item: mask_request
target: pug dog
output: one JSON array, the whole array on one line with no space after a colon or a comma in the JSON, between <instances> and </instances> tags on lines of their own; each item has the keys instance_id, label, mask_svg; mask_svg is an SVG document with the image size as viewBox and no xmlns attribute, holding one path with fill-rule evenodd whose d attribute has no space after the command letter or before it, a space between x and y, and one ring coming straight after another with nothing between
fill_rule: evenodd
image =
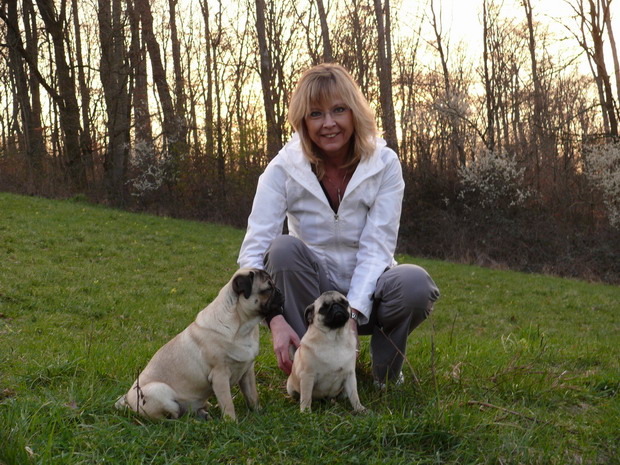
<instances>
[{"instance_id":1,"label":"pug dog","mask_svg":"<svg viewBox=\"0 0 620 465\"><path fill-rule=\"evenodd\" d=\"M300 345L294 355L292 371L287 380L287 391L289 395L300 400L300 408L302 412L311 410L312 399L333 398L345 393L348 398L355 413L363 413L367 410L361 403L358 395L355 370L356 356L356 338L349 325L351 310L348 300L337 291L329 291L324 293L312 304L305 309L305 319L309 327L300 341Z\"/></svg>"},{"instance_id":2,"label":"pug dog","mask_svg":"<svg viewBox=\"0 0 620 465\"><path fill-rule=\"evenodd\" d=\"M127 393L119 398L115 405L119 409L128 408L143 416L154 419L171 418L176 419L189 412L207 419L205 407L208 398L214 395L224 416L235 421L236 417L230 387L238 383L249 409L258 409L258 398L254 368L254 362L259 350L259 322L269 316L281 313L284 299L267 272L256 269L239 269L220 291L217 297L195 317L195 321L156 352Z\"/></svg>"}]
</instances>

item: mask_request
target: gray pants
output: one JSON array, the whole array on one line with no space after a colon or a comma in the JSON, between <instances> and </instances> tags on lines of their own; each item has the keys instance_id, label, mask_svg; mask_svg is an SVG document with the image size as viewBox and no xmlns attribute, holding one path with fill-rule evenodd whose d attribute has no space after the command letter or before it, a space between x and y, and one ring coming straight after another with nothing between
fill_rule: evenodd
<instances>
[{"instance_id":1,"label":"gray pants","mask_svg":"<svg viewBox=\"0 0 620 465\"><path fill-rule=\"evenodd\" d=\"M377 381L396 380L401 371L406 351L407 337L413 330L426 319L439 295L439 291L432 279L424 269L416 265L402 264L386 270L379 278L373 297L373 309L368 323L360 326L358 331L360 335L371 335L371 355L373 376ZM285 234L276 238L267 251L264 260L266 268L285 297L284 316L286 320L301 338L307 329L303 314L306 307L325 291L336 290L328 278L326 272L314 253L299 239Z\"/></svg>"}]
</instances>

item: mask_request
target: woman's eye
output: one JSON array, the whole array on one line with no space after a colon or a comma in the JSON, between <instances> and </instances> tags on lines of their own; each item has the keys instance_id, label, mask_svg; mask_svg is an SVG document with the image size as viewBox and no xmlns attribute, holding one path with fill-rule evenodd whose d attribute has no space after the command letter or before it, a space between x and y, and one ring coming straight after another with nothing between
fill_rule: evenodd
<instances>
[{"instance_id":1,"label":"woman's eye","mask_svg":"<svg viewBox=\"0 0 620 465\"><path fill-rule=\"evenodd\" d=\"M309 115L311 119L312 118L318 118L322 117L322 112L320 111L318 111L314 110L316 111L311 111Z\"/></svg>"},{"instance_id":2,"label":"woman's eye","mask_svg":"<svg viewBox=\"0 0 620 465\"><path fill-rule=\"evenodd\" d=\"M339 106L335 108L334 108L333 112L334 114L338 114L342 113L346 111L346 108L343 106Z\"/></svg>"}]
</instances>

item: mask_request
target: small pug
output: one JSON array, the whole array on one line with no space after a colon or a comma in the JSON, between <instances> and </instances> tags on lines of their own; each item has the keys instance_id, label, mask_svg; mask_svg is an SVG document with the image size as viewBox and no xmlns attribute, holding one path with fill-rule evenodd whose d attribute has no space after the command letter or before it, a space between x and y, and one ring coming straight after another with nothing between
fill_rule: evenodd
<instances>
[{"instance_id":1,"label":"small pug","mask_svg":"<svg viewBox=\"0 0 620 465\"><path fill-rule=\"evenodd\" d=\"M359 400L355 370L356 356L356 338L349 325L351 310L349 303L343 295L335 291L329 291L324 293L312 304L307 307L304 314L308 325L308 330L302 338L295 354L291 373L287 381L287 393L294 398L300 397L300 411L311 410L312 399L333 398L344 392L351 402L354 412L363 414L366 410Z\"/></svg>"},{"instance_id":2,"label":"small pug","mask_svg":"<svg viewBox=\"0 0 620 465\"><path fill-rule=\"evenodd\" d=\"M256 269L239 269L221 290L215 300L197 314L194 322L157 351L127 393L119 398L115 404L117 408L128 408L144 416L155 419L168 418L178 418L187 412L192 412L203 418L207 417L205 406L207 399L214 394L224 415L232 420L236 419L230 386L238 383L249 408L258 409L258 399L254 368L254 362L259 350L259 334L258 323L264 318L281 312L284 299L267 272Z\"/></svg>"}]
</instances>

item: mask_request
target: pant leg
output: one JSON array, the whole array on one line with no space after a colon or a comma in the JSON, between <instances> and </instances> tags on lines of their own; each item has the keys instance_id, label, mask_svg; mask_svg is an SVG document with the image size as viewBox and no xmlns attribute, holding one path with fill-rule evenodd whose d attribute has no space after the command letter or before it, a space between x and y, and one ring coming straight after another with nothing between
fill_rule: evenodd
<instances>
[{"instance_id":1,"label":"pant leg","mask_svg":"<svg viewBox=\"0 0 620 465\"><path fill-rule=\"evenodd\" d=\"M300 239L287 235L281 235L274 240L268 249L264 257L265 269L270 274L276 285L284 294L285 302L283 308L283 313L286 320L301 338L306 331L307 325L304 319L304 310L325 291L331 290L330 283L326 273L323 269L316 256Z\"/></svg>"},{"instance_id":2,"label":"pant leg","mask_svg":"<svg viewBox=\"0 0 620 465\"><path fill-rule=\"evenodd\" d=\"M360 334L372 334L371 341L371 351L373 375L378 381L396 380L400 374L406 352L407 339L409 334L426 319L432 308L433 303L439 298L439 290L432 279L424 269L416 265L404 264L389 269L379 278L373 298L373 311L369 323L360 328Z\"/></svg>"}]
</instances>

